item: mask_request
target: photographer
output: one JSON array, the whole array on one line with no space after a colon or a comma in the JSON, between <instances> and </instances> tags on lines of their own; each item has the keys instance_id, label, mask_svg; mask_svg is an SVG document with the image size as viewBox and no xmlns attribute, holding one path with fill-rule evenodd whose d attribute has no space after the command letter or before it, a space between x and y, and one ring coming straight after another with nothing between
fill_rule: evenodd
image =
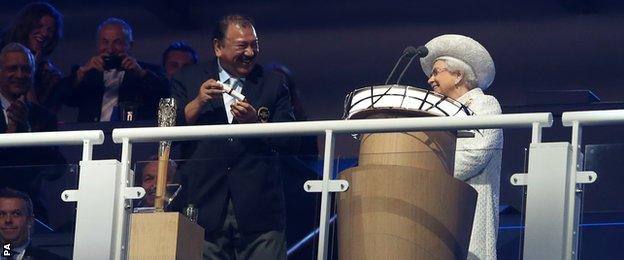
<instances>
[{"instance_id":1,"label":"photographer","mask_svg":"<svg viewBox=\"0 0 624 260\"><path fill-rule=\"evenodd\" d=\"M159 71L159 67L138 61L129 54L133 46L132 28L124 21L117 18L109 18L99 25L97 33L97 48L98 54L89 59L84 65L74 68L72 74L63 81L70 91L65 100L66 105L80 108L77 122L96 122L130 120L153 120L157 117L158 103L160 98L169 96L169 88L166 78Z\"/></svg>"}]
</instances>

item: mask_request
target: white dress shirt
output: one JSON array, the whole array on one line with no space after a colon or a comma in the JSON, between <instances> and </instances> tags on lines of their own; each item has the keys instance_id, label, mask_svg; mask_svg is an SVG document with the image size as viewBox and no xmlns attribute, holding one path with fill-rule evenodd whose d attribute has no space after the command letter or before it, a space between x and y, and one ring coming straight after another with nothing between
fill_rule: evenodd
<instances>
[{"instance_id":1,"label":"white dress shirt","mask_svg":"<svg viewBox=\"0 0 624 260\"><path fill-rule=\"evenodd\" d=\"M118 105L118 98L119 88L123 80L126 71L119 71L114 69L112 70L104 71L103 74L105 90L102 99L102 103L100 120L101 122L110 121L114 107Z\"/></svg>"},{"instance_id":2,"label":"white dress shirt","mask_svg":"<svg viewBox=\"0 0 624 260\"><path fill-rule=\"evenodd\" d=\"M8 115L6 111L9 106L10 106L10 102L4 96L0 91L0 105L2 109L3 116L6 124L8 125Z\"/></svg>"},{"instance_id":3,"label":"white dress shirt","mask_svg":"<svg viewBox=\"0 0 624 260\"><path fill-rule=\"evenodd\" d=\"M232 86L233 90L238 91L236 92L242 93L244 84L245 78L235 78L231 76L228 72L223 69L217 60L218 65L219 77L219 81L228 84ZM223 93L223 99L225 111L229 123L231 124L233 120L233 115L229 106L235 102L234 98L228 94Z\"/></svg>"}]
</instances>

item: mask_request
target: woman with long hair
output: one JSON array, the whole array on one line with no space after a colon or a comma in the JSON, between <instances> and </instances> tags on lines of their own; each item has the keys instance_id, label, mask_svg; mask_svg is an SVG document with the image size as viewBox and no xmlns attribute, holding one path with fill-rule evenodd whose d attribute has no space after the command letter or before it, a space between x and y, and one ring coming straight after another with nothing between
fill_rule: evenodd
<instances>
[{"instance_id":1,"label":"woman with long hair","mask_svg":"<svg viewBox=\"0 0 624 260\"><path fill-rule=\"evenodd\" d=\"M63 73L48 59L57 46L59 41L62 37L63 29L63 16L58 10L48 3L37 2L26 5L17 15L3 32L2 39L0 47L12 42L18 42L29 48L34 55L36 60L36 69L33 88L27 93L26 97L29 101L43 106L53 112L57 112L61 106L61 95L58 85Z\"/></svg>"}]
</instances>

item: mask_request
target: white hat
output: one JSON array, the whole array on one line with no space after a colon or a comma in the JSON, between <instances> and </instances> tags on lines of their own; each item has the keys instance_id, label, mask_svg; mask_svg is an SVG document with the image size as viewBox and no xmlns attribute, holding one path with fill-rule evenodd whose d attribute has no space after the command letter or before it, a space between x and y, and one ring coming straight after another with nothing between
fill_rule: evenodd
<instances>
[{"instance_id":1,"label":"white hat","mask_svg":"<svg viewBox=\"0 0 624 260\"><path fill-rule=\"evenodd\" d=\"M478 87L484 90L488 88L494 79L495 73L495 68L494 63L489 53L483 46L473 39L462 35L450 34L445 34L437 37L431 40L425 45L429 52L427 56L421 59L421 66L425 74L430 77L435 60L444 56L455 58L464 62L470 66L475 74Z\"/></svg>"}]
</instances>

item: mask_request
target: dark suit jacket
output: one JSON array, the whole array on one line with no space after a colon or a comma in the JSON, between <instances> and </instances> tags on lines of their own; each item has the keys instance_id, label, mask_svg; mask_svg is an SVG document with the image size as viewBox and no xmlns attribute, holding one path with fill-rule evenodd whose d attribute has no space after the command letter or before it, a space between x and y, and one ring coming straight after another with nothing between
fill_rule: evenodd
<instances>
[{"instance_id":1,"label":"dark suit jacket","mask_svg":"<svg viewBox=\"0 0 624 260\"><path fill-rule=\"evenodd\" d=\"M26 260L26 259L31 260L63 260L67 259L44 249L29 245L25 251L25 253L23 259Z\"/></svg>"},{"instance_id":2,"label":"dark suit jacket","mask_svg":"<svg viewBox=\"0 0 624 260\"><path fill-rule=\"evenodd\" d=\"M144 78L140 78L132 73L126 73L119 89L118 103L133 103L139 105L135 120L152 120L157 118L158 103L160 98L166 97L170 96L169 86L167 80L160 72L160 67L140 62L140 66L148 71ZM79 108L78 122L100 122L102 99L105 89L103 77L103 73L94 69L87 72L81 82L76 87L74 84L76 77L77 65L72 70L72 74L62 80L63 87L68 93L65 99L65 105Z\"/></svg>"},{"instance_id":3,"label":"dark suit jacket","mask_svg":"<svg viewBox=\"0 0 624 260\"><path fill-rule=\"evenodd\" d=\"M270 230L284 230L285 214L284 199L277 152L287 146L297 147L297 138L226 138L204 140L184 145L185 155L192 160L185 163L176 176L180 178L185 191L176 204L178 209L192 202L199 210L199 224L206 229L207 234L221 227L229 196L232 200L239 227L242 232L264 232ZM262 66L256 65L244 83L243 94L256 110L265 106L269 111L269 122L293 121L294 119L287 89L282 75L263 71ZM202 83L209 79L219 80L215 61L213 63L186 67L172 79L172 90L179 103L179 121L184 121L183 111L186 104L195 98ZM203 107L196 125L228 124L222 97L211 101Z\"/></svg>"},{"instance_id":4,"label":"dark suit jacket","mask_svg":"<svg viewBox=\"0 0 624 260\"><path fill-rule=\"evenodd\" d=\"M39 197L40 184L43 179L55 179L65 172L67 167L65 158L60 152L57 147L20 147L0 148L0 188L5 187L9 187L19 190L28 194L33 200L35 215L42 220L46 222L47 218L45 207ZM55 131L57 128L57 121L56 116L41 106L28 102L27 105L29 112L29 116L28 120L31 132L36 132ZM6 123L4 117L0 111L0 133L6 133ZM18 132L28 132L27 128L23 126L18 127Z\"/></svg>"}]
</instances>

